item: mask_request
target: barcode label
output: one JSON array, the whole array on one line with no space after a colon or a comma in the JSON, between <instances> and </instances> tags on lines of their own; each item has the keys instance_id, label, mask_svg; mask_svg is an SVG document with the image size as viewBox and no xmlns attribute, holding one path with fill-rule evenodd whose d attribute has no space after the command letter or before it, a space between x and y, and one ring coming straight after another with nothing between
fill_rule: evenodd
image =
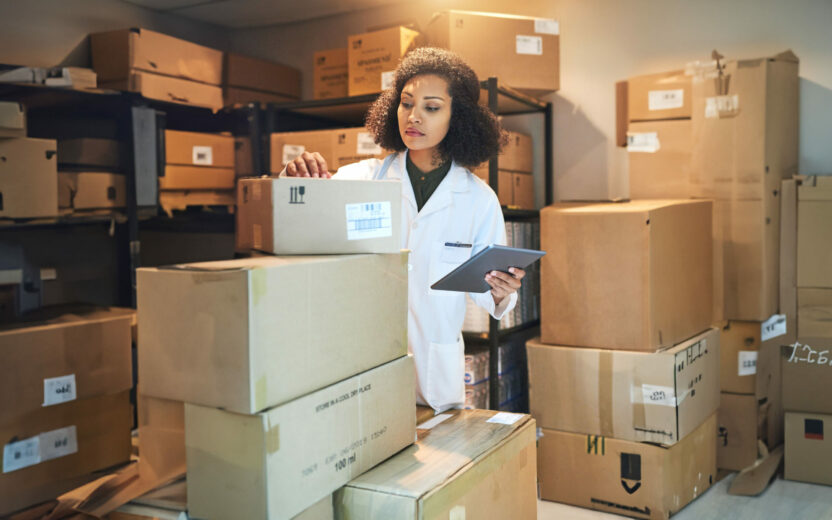
<instances>
[{"instance_id":1,"label":"barcode label","mask_svg":"<svg viewBox=\"0 0 832 520\"><path fill-rule=\"evenodd\" d=\"M193 146L192 151L192 161L194 165L202 165L209 166L213 165L212 147L208 146Z\"/></svg>"},{"instance_id":2,"label":"barcode label","mask_svg":"<svg viewBox=\"0 0 832 520\"><path fill-rule=\"evenodd\" d=\"M42 433L40 435L5 445L3 455L3 474L32 466L53 459L77 453L78 449L76 428L75 425Z\"/></svg>"},{"instance_id":3,"label":"barcode label","mask_svg":"<svg viewBox=\"0 0 832 520\"><path fill-rule=\"evenodd\" d=\"M7 473L28 467L40 463L39 435L31 438L5 445L3 456L3 473Z\"/></svg>"},{"instance_id":4,"label":"barcode label","mask_svg":"<svg viewBox=\"0 0 832 520\"><path fill-rule=\"evenodd\" d=\"M516 54L533 55L542 55L542 38L538 36L516 35Z\"/></svg>"},{"instance_id":5,"label":"barcode label","mask_svg":"<svg viewBox=\"0 0 832 520\"><path fill-rule=\"evenodd\" d=\"M705 114L705 118L713 118L730 117L736 115L739 110L739 100L738 95L733 95L731 96L719 96L706 98Z\"/></svg>"},{"instance_id":6,"label":"barcode label","mask_svg":"<svg viewBox=\"0 0 832 520\"><path fill-rule=\"evenodd\" d=\"M302 154L305 150L305 145L298 145L286 144L283 146L282 157L282 162L284 166Z\"/></svg>"},{"instance_id":7,"label":"barcode label","mask_svg":"<svg viewBox=\"0 0 832 520\"><path fill-rule=\"evenodd\" d=\"M347 230L347 240L357 240L387 237L392 236L392 215L391 204L388 200L381 202L373 202L354 204L346 204Z\"/></svg>"},{"instance_id":8,"label":"barcode label","mask_svg":"<svg viewBox=\"0 0 832 520\"><path fill-rule=\"evenodd\" d=\"M378 155L382 154L382 148L374 142L374 138L372 134L368 132L359 132L357 135L357 142L356 155Z\"/></svg>"},{"instance_id":9,"label":"barcode label","mask_svg":"<svg viewBox=\"0 0 832 520\"><path fill-rule=\"evenodd\" d=\"M738 351L738 376L745 376L757 374L757 365L758 351Z\"/></svg>"},{"instance_id":10,"label":"barcode label","mask_svg":"<svg viewBox=\"0 0 832 520\"><path fill-rule=\"evenodd\" d=\"M645 404L651 404L675 407L681 399L677 401L674 388L647 384L643 384L641 388L641 402ZM638 402L637 399L633 399L633 402Z\"/></svg>"},{"instance_id":11,"label":"barcode label","mask_svg":"<svg viewBox=\"0 0 832 520\"><path fill-rule=\"evenodd\" d=\"M660 149L660 143L657 132L634 133L628 132L627 135L627 152L657 153Z\"/></svg>"},{"instance_id":12,"label":"barcode label","mask_svg":"<svg viewBox=\"0 0 832 520\"><path fill-rule=\"evenodd\" d=\"M684 104L684 89L674 89L672 90L654 90L648 91L648 110L650 111L676 109L677 108L682 108Z\"/></svg>"},{"instance_id":13,"label":"barcode label","mask_svg":"<svg viewBox=\"0 0 832 520\"><path fill-rule=\"evenodd\" d=\"M44 397L42 406L49 406L71 401L75 400L77 397L76 382L74 373L66 376L44 379Z\"/></svg>"},{"instance_id":14,"label":"barcode label","mask_svg":"<svg viewBox=\"0 0 832 520\"><path fill-rule=\"evenodd\" d=\"M553 19L536 18L534 22L534 27L535 33L542 34L559 35L559 22Z\"/></svg>"},{"instance_id":15,"label":"barcode label","mask_svg":"<svg viewBox=\"0 0 832 520\"><path fill-rule=\"evenodd\" d=\"M764 342L769 340L787 334L787 322L786 315L782 314L778 314L773 316L761 324L761 341Z\"/></svg>"}]
</instances>

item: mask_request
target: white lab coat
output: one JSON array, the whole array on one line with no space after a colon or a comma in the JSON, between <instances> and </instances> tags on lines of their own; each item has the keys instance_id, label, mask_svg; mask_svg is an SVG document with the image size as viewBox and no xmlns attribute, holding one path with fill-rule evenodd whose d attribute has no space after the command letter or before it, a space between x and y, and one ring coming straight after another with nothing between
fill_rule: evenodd
<instances>
[{"instance_id":1,"label":"white lab coat","mask_svg":"<svg viewBox=\"0 0 832 520\"><path fill-rule=\"evenodd\" d=\"M415 361L417 376L417 403L431 406L436 412L464 405L464 347L461 333L466 309L465 293L430 290L431 285L477 252L491 244L506 245L506 234L503 216L496 194L487 184L463 167L453 164L449 172L419 212L405 164L405 152L389 155L385 160L371 159L344 166L336 174L337 179L353 179L400 180L402 189L402 248L411 250L409 263L408 348ZM516 292L496 306L489 290L481 294L470 294L474 301L498 320L516 305ZM471 244L470 248L446 246L445 244Z\"/></svg>"}]
</instances>

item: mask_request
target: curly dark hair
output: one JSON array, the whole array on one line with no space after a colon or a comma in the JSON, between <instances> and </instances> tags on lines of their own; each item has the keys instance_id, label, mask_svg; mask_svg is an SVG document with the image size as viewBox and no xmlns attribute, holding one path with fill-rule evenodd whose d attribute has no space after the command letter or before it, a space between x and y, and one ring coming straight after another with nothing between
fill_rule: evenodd
<instances>
[{"instance_id":1,"label":"curly dark hair","mask_svg":"<svg viewBox=\"0 0 832 520\"><path fill-rule=\"evenodd\" d=\"M478 103L480 95L480 84L475 73L458 55L445 49L422 47L409 52L401 61L395 72L394 86L384 91L368 110L365 122L368 129L374 136L375 142L384 148L398 152L407 150L399 131L397 114L401 93L406 83L415 76L425 74L435 74L448 82L452 105L451 116L448 133L438 146L438 152L443 160L451 159L465 168L474 168L499 153L506 141L506 136L496 116L488 109Z\"/></svg>"}]
</instances>

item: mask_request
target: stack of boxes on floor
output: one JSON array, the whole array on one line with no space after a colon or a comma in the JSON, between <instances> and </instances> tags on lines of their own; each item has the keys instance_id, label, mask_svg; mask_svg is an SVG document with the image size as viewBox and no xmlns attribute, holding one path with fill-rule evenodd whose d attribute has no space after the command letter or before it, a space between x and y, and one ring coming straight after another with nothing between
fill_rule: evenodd
<instances>
[{"instance_id":1,"label":"stack of boxes on floor","mask_svg":"<svg viewBox=\"0 0 832 520\"><path fill-rule=\"evenodd\" d=\"M541 261L541 338L527 343L531 412L540 427L538 462L540 497L609 512L648 518L667 518L704 492L716 479L717 410L719 402L719 330L709 327L712 321L711 201L667 200L620 203L562 203L541 211L541 242L547 254Z\"/></svg>"},{"instance_id":2,"label":"stack of boxes on floor","mask_svg":"<svg viewBox=\"0 0 832 520\"><path fill-rule=\"evenodd\" d=\"M314 254L323 256L260 256L235 260L138 271L139 361L140 403L154 397L160 413L147 416L147 428L140 430L140 453L167 453L181 461L187 452L188 513L199 518L292 518L362 473L414 442L414 366L407 354L407 257L399 251L400 183L392 182L254 178L242 180L238 240L269 254ZM165 419L185 433L154 437L170 446L154 446L144 433L165 431ZM289 222L303 222L303 226L285 225ZM167 418L161 406L170 406Z\"/></svg>"},{"instance_id":3,"label":"stack of boxes on floor","mask_svg":"<svg viewBox=\"0 0 832 520\"><path fill-rule=\"evenodd\" d=\"M131 453L131 434L133 414L129 396L133 381L131 343L134 312L128 309L76 307L43 309L29 314L26 321L0 327L0 364L6 373L0 384L0 436L3 440L2 469L0 476L0 516L56 497L101 476L95 472L129 461Z\"/></svg>"},{"instance_id":4,"label":"stack of boxes on floor","mask_svg":"<svg viewBox=\"0 0 832 520\"><path fill-rule=\"evenodd\" d=\"M785 475L787 479L832 485L832 476L829 469L832 464L832 404L829 397L832 386L832 324L832 199L832 177L812 176L802 180L797 188L796 231L793 225L789 230L797 236L796 290L793 284L791 294L796 294L797 320L797 340L795 344L782 347L783 406L785 410Z\"/></svg>"},{"instance_id":5,"label":"stack of boxes on floor","mask_svg":"<svg viewBox=\"0 0 832 520\"><path fill-rule=\"evenodd\" d=\"M794 313L781 297L780 271L794 264L793 251L781 248L781 193L797 169L798 59L789 51L770 58L689 65L686 70L629 79L626 111L629 122L627 137L631 198L695 197L714 200L714 320L722 328L721 398L719 454L719 468L737 471L753 464L758 457L758 441L762 441L762 455L779 445L783 438L783 415L780 394L780 365L777 360L780 347L795 341Z\"/></svg>"}]
</instances>

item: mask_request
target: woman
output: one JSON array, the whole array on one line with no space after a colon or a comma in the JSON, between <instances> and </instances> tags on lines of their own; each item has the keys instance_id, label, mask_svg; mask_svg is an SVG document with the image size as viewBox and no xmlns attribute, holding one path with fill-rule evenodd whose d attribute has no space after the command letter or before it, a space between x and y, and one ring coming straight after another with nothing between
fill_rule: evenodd
<instances>
[{"instance_id":1,"label":"woman","mask_svg":"<svg viewBox=\"0 0 832 520\"><path fill-rule=\"evenodd\" d=\"M461 333L466 307L465 294L431 290L431 285L480 250L491 244L506 244L504 221L497 196L489 186L471 173L471 169L497 154L504 139L498 120L491 112L478 104L480 86L476 75L462 59L449 51L433 48L418 48L404 57L396 71L394 87L383 92L368 112L366 123L377 144L396 152L383 160L371 159L341 167L336 174L339 179L402 180L402 247L410 250L408 341L417 368L417 401L440 411L464 404L464 348ZM484 277L492 291L470 296L497 320L514 307L525 271L511 267L510 274L493 271ZM284 171L288 176L330 177L325 160L319 153L307 152L288 164Z\"/></svg>"}]
</instances>

